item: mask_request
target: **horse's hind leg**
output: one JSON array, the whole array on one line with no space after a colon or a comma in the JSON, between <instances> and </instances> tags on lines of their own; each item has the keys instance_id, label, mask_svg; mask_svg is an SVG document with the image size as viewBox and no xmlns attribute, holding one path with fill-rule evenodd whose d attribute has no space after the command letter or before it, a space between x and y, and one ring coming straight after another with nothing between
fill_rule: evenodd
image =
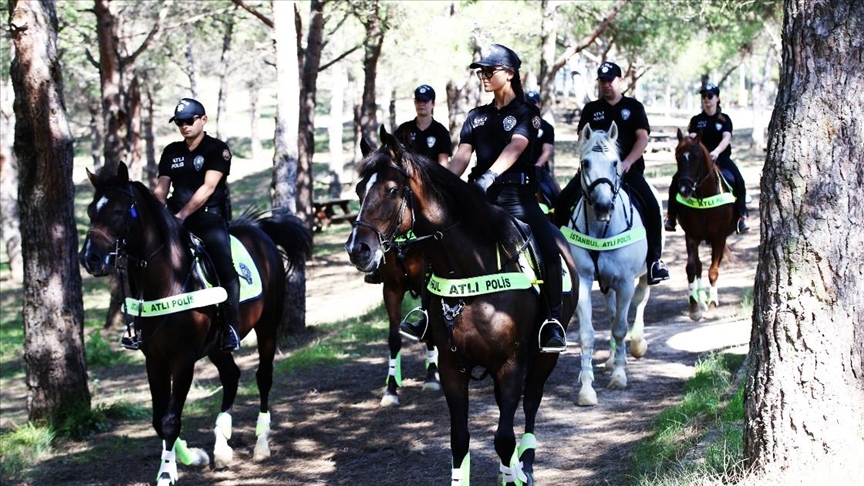
<instances>
[{"instance_id":1,"label":"horse's hind leg","mask_svg":"<svg viewBox=\"0 0 864 486\"><path fill-rule=\"evenodd\" d=\"M501 461L500 470L504 484L516 483L517 478L521 483L527 481L527 477L521 468L520 461L513 456L516 449L516 442L514 430L514 418L522 392L523 369L513 360L499 370L495 378L495 395L499 410L499 422L494 437L495 449Z\"/></svg>"},{"instance_id":2,"label":"horse's hind leg","mask_svg":"<svg viewBox=\"0 0 864 486\"><path fill-rule=\"evenodd\" d=\"M528 373L525 383L523 394L523 409L525 417L525 431L517 447L518 457L523 463L523 471L528 478L526 484L533 485L533 464L535 460L537 443L534 433L535 429L536 415L542 400L546 381L557 363L558 354L538 353Z\"/></svg>"},{"instance_id":3,"label":"horse's hind leg","mask_svg":"<svg viewBox=\"0 0 864 486\"><path fill-rule=\"evenodd\" d=\"M593 353L595 336L592 319L591 289L593 284L593 277L589 280L580 277L579 288L579 297L577 307L577 312L580 328L581 364L581 368L579 376L580 388L577 400L577 404L581 406L592 406L597 404L597 396L593 386L594 377L593 366Z\"/></svg>"},{"instance_id":4,"label":"horse's hind leg","mask_svg":"<svg viewBox=\"0 0 864 486\"><path fill-rule=\"evenodd\" d=\"M233 359L233 355L214 350L208 355L212 362L216 365L223 388L223 395L221 407L221 412L217 417L214 432L215 439L214 452L214 465L218 470L227 467L233 460L233 450L227 443L232 434L232 418L230 414L237 392L239 381L240 371Z\"/></svg>"},{"instance_id":5,"label":"horse's hind leg","mask_svg":"<svg viewBox=\"0 0 864 486\"><path fill-rule=\"evenodd\" d=\"M448 350L444 355L445 362L441 363L440 372L442 376L441 383L450 414L451 448L451 465L453 478L460 478L462 484L468 484L470 477L470 456L469 452L470 436L468 425L468 409L469 405L468 386L469 377L467 373L460 372L455 362L457 358Z\"/></svg>"},{"instance_id":6,"label":"horse's hind leg","mask_svg":"<svg viewBox=\"0 0 864 486\"><path fill-rule=\"evenodd\" d=\"M719 300L716 281L719 279L719 268L725 252L726 244L725 239L719 239L712 243L712 262L709 268L709 281L710 285L708 303L709 307L713 305L715 307L719 306Z\"/></svg>"},{"instance_id":7,"label":"horse's hind leg","mask_svg":"<svg viewBox=\"0 0 864 486\"><path fill-rule=\"evenodd\" d=\"M632 301L635 306L635 312L634 321L630 333L630 353L634 358L639 359L643 357L647 352L648 343L644 336L644 311L650 296L650 288L647 283L647 273L639 278L635 288Z\"/></svg>"},{"instance_id":8,"label":"horse's hind leg","mask_svg":"<svg viewBox=\"0 0 864 486\"><path fill-rule=\"evenodd\" d=\"M273 381L273 364L276 348L276 339L275 332L266 332L262 324L257 327L258 346L259 364L256 373L256 380L259 391L259 412L255 432L257 438L252 460L260 461L270 457L269 439L270 427L269 394L271 390Z\"/></svg>"},{"instance_id":9,"label":"horse's hind leg","mask_svg":"<svg viewBox=\"0 0 864 486\"><path fill-rule=\"evenodd\" d=\"M380 403L381 407L391 407L399 405L398 389L401 385L402 378L401 373L401 353L402 341L399 328L402 317L401 307L404 296L404 288L397 288L385 279L383 291L384 300L389 322L388 342L389 358L388 375L386 379L386 389Z\"/></svg>"},{"instance_id":10,"label":"horse's hind leg","mask_svg":"<svg viewBox=\"0 0 864 486\"><path fill-rule=\"evenodd\" d=\"M689 289L688 299L689 309L689 315L692 321L699 321L703 317L703 313L706 309L705 305L702 299L701 279L702 271L702 265L699 256L699 241L688 237L686 240L686 245L688 258L687 262L686 271L688 277Z\"/></svg>"},{"instance_id":11,"label":"horse's hind leg","mask_svg":"<svg viewBox=\"0 0 864 486\"><path fill-rule=\"evenodd\" d=\"M440 391L441 389L438 367L438 350L429 339L426 344L426 358L425 362L426 370L426 376L423 388L424 391Z\"/></svg>"}]
</instances>

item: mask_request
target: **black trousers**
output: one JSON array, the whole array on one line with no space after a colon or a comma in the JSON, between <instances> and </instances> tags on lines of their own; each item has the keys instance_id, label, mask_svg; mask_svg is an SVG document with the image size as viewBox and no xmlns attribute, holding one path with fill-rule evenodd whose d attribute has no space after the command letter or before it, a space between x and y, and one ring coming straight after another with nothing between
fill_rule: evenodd
<instances>
[{"instance_id":1,"label":"black trousers","mask_svg":"<svg viewBox=\"0 0 864 486\"><path fill-rule=\"evenodd\" d=\"M227 303L238 309L239 293L238 276L234 267L230 249L230 242L227 222L218 211L202 211L194 213L185 220L184 225L189 231L202 240L204 246L212 261L222 286L229 292Z\"/></svg>"},{"instance_id":2,"label":"black trousers","mask_svg":"<svg viewBox=\"0 0 864 486\"><path fill-rule=\"evenodd\" d=\"M647 250L646 262L648 266L661 258L662 248L662 221L659 204L650 186L645 179L642 173L629 171L622 177L622 186L640 209L640 213L643 224L646 228Z\"/></svg>"},{"instance_id":3,"label":"black trousers","mask_svg":"<svg viewBox=\"0 0 864 486\"><path fill-rule=\"evenodd\" d=\"M534 188L529 184L518 185L502 184L489 187L489 194L493 197L493 202L530 227L544 260L544 283L546 300L550 310L561 306L562 284L562 273L558 247L555 240L556 234L559 230L551 224L540 208L535 195Z\"/></svg>"},{"instance_id":4,"label":"black trousers","mask_svg":"<svg viewBox=\"0 0 864 486\"><path fill-rule=\"evenodd\" d=\"M736 164L729 158L724 157L716 160L716 165L723 171L729 173L732 177L731 181L733 194L736 198L735 205L736 212L738 216L748 217L748 211L746 205L746 188L744 180ZM679 176L677 172L673 176L671 184L669 188L669 198L667 203L667 207L670 219L674 219L677 216L678 204L675 198L679 190Z\"/></svg>"}]
</instances>

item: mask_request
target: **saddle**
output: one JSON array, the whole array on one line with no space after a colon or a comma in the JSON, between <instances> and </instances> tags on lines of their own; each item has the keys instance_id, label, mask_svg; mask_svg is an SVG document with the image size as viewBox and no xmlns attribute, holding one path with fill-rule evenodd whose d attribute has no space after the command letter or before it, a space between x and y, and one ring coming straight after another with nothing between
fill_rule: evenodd
<instances>
[{"instance_id":1,"label":"saddle","mask_svg":"<svg viewBox=\"0 0 864 486\"><path fill-rule=\"evenodd\" d=\"M240 282L240 303L256 299L261 297L263 290L261 279L256 266L245 246L231 234L230 239L232 260ZM193 266L193 275L206 288L218 286L219 282L213 263L201 240L189 232L189 248L192 253L195 262Z\"/></svg>"}]
</instances>

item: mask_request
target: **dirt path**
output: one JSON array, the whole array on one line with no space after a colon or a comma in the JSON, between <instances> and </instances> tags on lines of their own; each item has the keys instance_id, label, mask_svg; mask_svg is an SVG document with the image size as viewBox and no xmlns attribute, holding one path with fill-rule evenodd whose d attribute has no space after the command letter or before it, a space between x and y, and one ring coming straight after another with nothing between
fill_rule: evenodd
<instances>
[{"instance_id":1,"label":"dirt path","mask_svg":"<svg viewBox=\"0 0 864 486\"><path fill-rule=\"evenodd\" d=\"M375 358L359 359L346 366L319 368L276 381L272 395L273 434L271 438L272 458L261 464L251 463L257 403L254 395L239 398L234 414L235 465L227 470L181 468L181 484L390 485L448 485L450 474L448 409L440 393L422 392L423 346L404 347L402 406L396 409L379 408L386 370L386 336L369 344ZM623 391L607 391L608 378L600 368L608 353L608 328L599 325L595 360L599 406L583 409L575 405L579 359L577 322L572 322L568 335L570 346L551 376L538 417L537 437L540 444L534 476L538 484L626 484L630 464L628 456L639 441L645 438L656 414L680 399L683 381L693 373L693 364L700 353L717 348L742 352L749 338L749 315L741 315L740 305L747 289L752 287L757 258L758 226L754 217L754 231L747 235L730 237L734 259L723 264L720 280L721 306L696 325L687 316L685 299L687 285L684 267L686 256L681 231L667 235L664 258L673 274L672 279L653 288L645 316L649 349L646 358L628 361L628 388ZM41 465L36 477L19 484L46 485L96 485L145 484L153 479L158 467L160 444L146 419L125 422L85 443L71 443ZM342 252L313 262L308 271L308 323L313 324L359 314L380 302L380 287L365 284ZM472 384L470 429L473 485L494 485L499 462L491 441L498 419L490 379ZM125 401L138 400L149 412L149 397L140 363L106 371L93 370L94 396L121 395ZM192 445L213 449L212 418L185 420L183 437ZM201 362L191 399L218 393L218 381L212 365ZM245 346L238 356L245 384L254 383L255 361L251 347ZM752 192L758 189L760 160L756 156L742 164ZM596 323L603 320L600 294L596 287L593 294ZM24 399L19 392L3 390L3 401ZM652 181L664 194L668 179ZM517 436L522 434L522 414L517 414ZM4 405L5 419L16 412ZM759 207L757 193L751 208ZM345 234L330 237L344 240Z\"/></svg>"}]
</instances>

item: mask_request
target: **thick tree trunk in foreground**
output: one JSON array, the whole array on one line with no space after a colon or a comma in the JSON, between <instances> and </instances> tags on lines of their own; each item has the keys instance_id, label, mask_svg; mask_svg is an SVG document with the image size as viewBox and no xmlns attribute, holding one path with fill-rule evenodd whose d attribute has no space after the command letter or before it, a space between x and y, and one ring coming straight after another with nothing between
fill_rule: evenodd
<instances>
[{"instance_id":1,"label":"thick tree trunk in foreground","mask_svg":"<svg viewBox=\"0 0 864 486\"><path fill-rule=\"evenodd\" d=\"M859 0L786 0L783 33L783 57L779 91L771 122L768 151L761 187L762 231L750 350L751 367L746 390L745 450L749 464L768 473L780 473L796 483L805 477L822 484L832 484L829 475L860 479L864 476L864 261L864 201L860 198L864 189L864 120L861 115L864 98L862 46L864 42L864 3Z\"/></svg>"},{"instance_id":2,"label":"thick tree trunk in foreground","mask_svg":"<svg viewBox=\"0 0 864 486\"><path fill-rule=\"evenodd\" d=\"M30 421L43 421L54 418L82 403L89 407L90 402L83 339L83 313L81 281L77 259L77 234L73 210L74 188L72 181L73 155L73 140L65 114L62 80L56 42L57 19L53 0L28 2L12 0L10 26L15 52L11 73L15 94L14 108L16 120L14 149L19 162L19 194L24 272L24 306L23 313L25 332L24 357L28 392L27 403Z\"/></svg>"}]
</instances>

